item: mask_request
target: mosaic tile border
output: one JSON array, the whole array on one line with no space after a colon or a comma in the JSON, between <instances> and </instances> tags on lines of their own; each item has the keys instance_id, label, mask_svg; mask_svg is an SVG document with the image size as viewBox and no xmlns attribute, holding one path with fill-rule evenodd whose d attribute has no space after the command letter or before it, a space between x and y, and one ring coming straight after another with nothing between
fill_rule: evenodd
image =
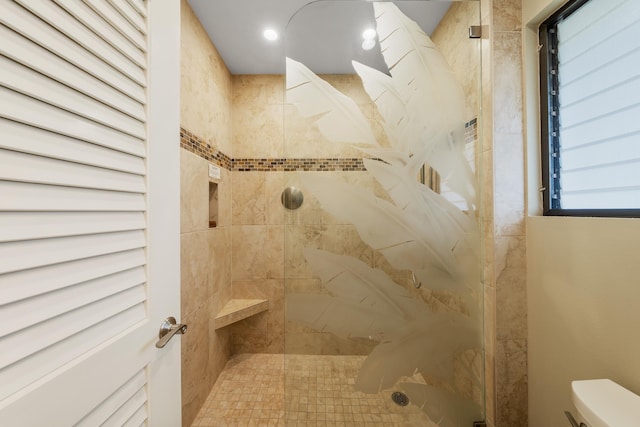
<instances>
[{"instance_id":1,"label":"mosaic tile border","mask_svg":"<svg viewBox=\"0 0 640 427\"><path fill-rule=\"evenodd\" d=\"M340 158L306 159L302 158L296 159L288 159L282 158L280 159L233 159L233 171L238 171L242 172L247 171L340 171L365 171L363 160L358 158Z\"/></svg>"},{"instance_id":2,"label":"mosaic tile border","mask_svg":"<svg viewBox=\"0 0 640 427\"><path fill-rule=\"evenodd\" d=\"M185 149L190 152L197 155L202 158L228 170L233 170L233 160L228 156L222 152L216 149L199 137L181 127L180 130L180 147Z\"/></svg>"},{"instance_id":3,"label":"mosaic tile border","mask_svg":"<svg viewBox=\"0 0 640 427\"><path fill-rule=\"evenodd\" d=\"M230 171L237 171L241 172L252 171L263 171L267 172L284 171L365 171L364 162L359 158L333 158L311 159L305 158L293 159L289 158L253 159L233 159L222 152L216 149L196 135L181 127L180 132L180 147L199 156L204 159Z\"/></svg>"},{"instance_id":4,"label":"mosaic tile border","mask_svg":"<svg viewBox=\"0 0 640 427\"><path fill-rule=\"evenodd\" d=\"M268 158L259 159L247 158L233 159L216 149L199 137L181 127L180 132L180 146L204 159L230 171L246 172L251 171L273 172L280 171L366 171L362 158L321 158L317 159L307 158ZM475 118L465 124L465 143L477 141L477 119Z\"/></svg>"}]
</instances>

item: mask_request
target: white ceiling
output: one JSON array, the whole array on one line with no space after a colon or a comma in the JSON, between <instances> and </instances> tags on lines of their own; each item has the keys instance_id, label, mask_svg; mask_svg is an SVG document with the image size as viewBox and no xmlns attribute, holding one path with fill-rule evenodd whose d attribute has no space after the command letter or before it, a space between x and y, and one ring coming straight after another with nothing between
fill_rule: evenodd
<instances>
[{"instance_id":1,"label":"white ceiling","mask_svg":"<svg viewBox=\"0 0 640 427\"><path fill-rule=\"evenodd\" d=\"M377 46L368 52L362 49L362 32L369 27L375 28L372 3L364 0L321 0L313 2L309 0L188 0L191 6L231 72L235 74L283 74L285 55L302 62L317 73L354 73L350 63L353 59L382 70L387 71ZM418 23L427 34L431 33L451 5L451 1L427 0L395 1L396 5L408 16ZM276 29L282 36L275 42L268 41L261 35L267 26Z\"/></svg>"}]
</instances>

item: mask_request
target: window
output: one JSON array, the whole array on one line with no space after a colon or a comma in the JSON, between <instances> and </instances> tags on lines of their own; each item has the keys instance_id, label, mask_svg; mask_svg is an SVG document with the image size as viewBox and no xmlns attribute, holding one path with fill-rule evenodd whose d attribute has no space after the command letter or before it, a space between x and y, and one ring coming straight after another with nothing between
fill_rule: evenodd
<instances>
[{"instance_id":1,"label":"window","mask_svg":"<svg viewBox=\"0 0 640 427\"><path fill-rule=\"evenodd\" d=\"M543 203L545 215L640 217L640 37L640 0L573 0L542 24L539 31L540 41Z\"/></svg>"}]
</instances>

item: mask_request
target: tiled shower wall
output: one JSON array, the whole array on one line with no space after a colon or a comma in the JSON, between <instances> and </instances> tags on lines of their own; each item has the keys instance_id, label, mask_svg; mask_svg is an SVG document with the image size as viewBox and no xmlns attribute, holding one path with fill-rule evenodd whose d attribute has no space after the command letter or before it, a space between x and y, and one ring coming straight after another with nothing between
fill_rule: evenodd
<instances>
[{"instance_id":1,"label":"tiled shower wall","mask_svg":"<svg viewBox=\"0 0 640 427\"><path fill-rule=\"evenodd\" d=\"M482 115L480 123L482 181L481 186L482 207L481 220L483 228L485 269L484 273L485 295L485 360L487 419L490 426L519 427L528 425L527 396L527 341L525 231L524 223L525 201L521 37L521 0L481 0L481 27ZM468 13L474 13L471 4L454 3L434 34L433 39L442 49L464 87L470 84L469 77L474 71L474 53L463 40L467 38Z\"/></svg>"},{"instance_id":2,"label":"tiled shower wall","mask_svg":"<svg viewBox=\"0 0 640 427\"><path fill-rule=\"evenodd\" d=\"M528 426L527 389L527 338L525 235L525 195L522 79L521 0L481 0L482 48L483 157L484 175L483 181L485 244L485 286L486 376L494 381L487 381L487 415L489 426Z\"/></svg>"},{"instance_id":3,"label":"tiled shower wall","mask_svg":"<svg viewBox=\"0 0 640 427\"><path fill-rule=\"evenodd\" d=\"M370 346L357 340L340 340L331 334L318 332L305 327L287 327L285 340L284 305L285 289L319 293L321 286L310 270L301 254L302 247L317 245L343 253L354 251L366 262L373 266L373 253L360 240L352 225L338 223L320 210L318 203L306 191L304 204L298 211L287 211L280 202L280 194L287 185L301 186L297 177L302 173L330 173L349 180L364 175L361 154L352 149L325 140L310 120L300 117L294 107L284 103L284 76L233 76L234 155L233 190L233 295L237 298L267 298L271 301L269 311L231 326L234 352L281 353L285 351L292 353L327 354L363 354ZM322 76L357 101L369 117L373 112L372 105L356 76Z\"/></svg>"},{"instance_id":4,"label":"tiled shower wall","mask_svg":"<svg viewBox=\"0 0 640 427\"><path fill-rule=\"evenodd\" d=\"M269 310L228 327L230 331L234 353L282 353L284 349L284 334L283 330L284 314L284 227L278 200L283 172L264 172L245 163L242 172L233 171L232 230L232 271L233 293L235 298L264 298L269 300ZM256 80L245 86L242 77L233 76L232 115L233 131L232 146L234 159L268 159L283 158L282 145L282 81L280 76L256 76Z\"/></svg>"},{"instance_id":5,"label":"tiled shower wall","mask_svg":"<svg viewBox=\"0 0 640 427\"><path fill-rule=\"evenodd\" d=\"M525 195L525 175L523 111L521 0L488 0L491 6L488 20L491 30L490 36L491 82L488 91L492 105L493 190L495 305L496 309L495 330L495 344L496 426L528 426L527 330Z\"/></svg>"},{"instance_id":6,"label":"tiled shower wall","mask_svg":"<svg viewBox=\"0 0 640 427\"><path fill-rule=\"evenodd\" d=\"M283 102L283 76L233 76L234 145L233 180L233 298L270 298L270 311L230 326L234 352L281 352L305 354L368 354L374 345L373 341L351 338L341 338L284 320L283 294L291 292L318 293L326 292L302 254L303 247L314 247L354 256L370 266L383 270L430 306L439 306L449 297L425 291L416 292L407 273L393 270L383 258L364 243L351 223L339 221L323 212L314 196L305 189L300 179L305 174L322 174L370 189L381 198L387 195L363 168L361 153L348 146L326 140L320 133L312 120L300 117L294 107ZM353 99L368 118L378 138L385 140L377 112L356 75L323 75L322 78ZM290 184L302 189L305 199L302 207L294 211L285 210L280 203L280 193ZM469 138L475 138L475 122L469 126ZM478 83L469 99L477 103ZM244 120L246 110L260 120ZM284 114L284 122L276 119L274 110ZM284 155L285 159L269 157Z\"/></svg>"},{"instance_id":7,"label":"tiled shower wall","mask_svg":"<svg viewBox=\"0 0 640 427\"><path fill-rule=\"evenodd\" d=\"M260 166L273 159L336 157L357 158L359 153L330 144L307 122L296 117L294 107L284 104L282 76L235 76L231 77L188 6L183 2L183 46L183 68L182 126L211 147L196 154L205 158L204 151L219 152L236 159L253 159L258 167L244 168L248 161L236 163L234 172L223 171L221 203L222 212L218 229L183 228L183 268L189 264L184 250L190 245L208 251L209 256L219 248L217 274L208 266L209 281L216 276L218 284L205 286L211 310L207 314L196 290L196 279L184 278L183 301L183 316L210 320L220 305L230 298L269 298L271 303L270 311L217 332L207 327L208 346L197 340L200 367L188 366L183 357L183 394L186 421L198 409L202 386L189 379L189 370L213 381L230 352L281 352L284 348L284 277L288 270L301 272L300 265L288 258L286 251L308 239L324 239L327 246L356 252L373 266L379 261L365 250L359 251L357 235L344 224L336 224L321 214L313 215L313 199L308 200L306 213L285 211L279 203L279 193L292 182L293 173L283 166L276 172L267 172ZM481 217L485 233L485 313L487 360L487 414L490 424L515 426L526 425L526 310L524 250L524 186L522 150L519 0L482 0L483 105L481 157L483 210ZM454 5L433 38L440 44L453 46L454 55L448 59L460 75L464 85L473 84L465 79L465 70L472 74L470 56L461 45L466 38L465 7ZM287 342L300 343L300 347L286 350L332 354L345 346L308 330L293 329ZM374 120L375 110L359 85L354 85L354 76L333 76L332 84L355 99L366 114ZM182 150L184 189L201 178L189 177L185 170L194 167L201 170L206 161ZM296 290L318 290L319 284L303 274L288 282ZM183 191L185 216L194 214L188 194ZM200 267L187 267L195 270L182 276L203 277ZM366 351L366 343L355 343L350 352ZM335 173L351 179L358 179L359 172ZM212 367L212 371L201 368L206 363ZM284 242L284 235L291 236L292 241ZM496 318L496 304L501 314ZM185 338L183 352L189 344Z\"/></svg>"},{"instance_id":8,"label":"tiled shower wall","mask_svg":"<svg viewBox=\"0 0 640 427\"><path fill-rule=\"evenodd\" d=\"M528 425L527 394L527 354L526 273L525 250L526 236L524 224L525 198L522 80L521 0L481 0L481 26L482 116L480 122L482 180L481 187L485 269L485 360L487 419L490 426L520 427ZM467 37L468 13L474 13L469 3L454 3L434 34L433 39L440 46L464 87L470 84L469 77L474 71L474 53L463 40Z\"/></svg>"},{"instance_id":9,"label":"tiled shower wall","mask_svg":"<svg viewBox=\"0 0 640 427\"><path fill-rule=\"evenodd\" d=\"M182 337L182 408L183 426L190 426L230 356L231 350L229 330L213 330L213 317L231 296L231 174L223 168L218 192L219 218L217 228L209 228L208 183L208 163L204 158L204 152L181 150L181 320L189 325L189 332ZM186 1L181 2L181 126L206 139L212 148L227 152L231 147L231 77L222 60Z\"/></svg>"},{"instance_id":10,"label":"tiled shower wall","mask_svg":"<svg viewBox=\"0 0 640 427\"><path fill-rule=\"evenodd\" d=\"M383 258L362 242L353 226L348 223L340 223L322 211L313 196L306 192L304 205L297 211L288 211L280 205L280 193L288 184L304 188L299 181L300 174L328 173L334 178L369 187L379 196L385 195L373 179L363 171L360 160L328 158L324 156L348 156L362 154L324 140L311 121L299 117L290 105L283 104L282 94L283 78L276 76L233 76L234 112L248 110L259 117L263 111L268 119L274 106L280 105L286 116L282 130L278 132L279 122L265 119L243 122L237 132L254 141L254 145L241 148L241 154L251 160L235 158L233 162L233 298L270 298L270 311L230 326L234 353L279 352L310 354L369 354L374 343L360 339L342 339L298 325L284 323L283 302L284 292L290 292L323 293L322 286L307 264L302 254L303 247L319 247L337 253L351 254L372 267L384 270L398 283L405 284L410 292L435 309L440 309L448 296L422 290L417 292L406 273L393 270ZM371 103L356 75L326 76L322 77L353 98L372 120L380 120L373 115ZM479 84L476 77L467 80L470 103L477 105ZM284 143L276 144L269 139L262 146L260 134L278 135L284 138ZM290 152L305 159L268 159L269 154L278 156ZM471 122L468 136L475 141L475 121ZM475 58L478 63L479 43L465 41L475 46ZM306 141L310 152L305 155L301 141ZM476 17L480 12L475 4ZM470 117L476 113L470 108Z\"/></svg>"},{"instance_id":11,"label":"tiled shower wall","mask_svg":"<svg viewBox=\"0 0 640 427\"><path fill-rule=\"evenodd\" d=\"M307 292L322 292L322 287L302 256L302 247L313 246L354 255L372 267L383 269L399 283L409 283L406 273L394 271L384 260L361 241L353 225L339 222L321 210L316 200L308 192L303 207L296 211L288 211L280 204L280 194L287 185L300 186L299 174L330 173L335 178L369 187L382 197L384 193L364 171L360 153L349 147L328 141L319 132L311 120L300 117L292 106L284 103L283 76L232 76L233 160L185 129L184 147L207 160L221 163L232 171L232 251L232 298L269 298L269 310L226 328L231 333L232 353L279 353L285 350L290 353L323 354L368 354L373 344L366 340L344 339L297 325L288 324L285 341L284 308L285 284L288 291ZM383 138L379 117L356 75L326 75L322 77L356 101L360 108L371 121L378 138ZM437 305L438 295L419 295L428 304ZM275 116L277 111L285 115L284 123ZM255 120L244 119L248 111Z\"/></svg>"}]
</instances>

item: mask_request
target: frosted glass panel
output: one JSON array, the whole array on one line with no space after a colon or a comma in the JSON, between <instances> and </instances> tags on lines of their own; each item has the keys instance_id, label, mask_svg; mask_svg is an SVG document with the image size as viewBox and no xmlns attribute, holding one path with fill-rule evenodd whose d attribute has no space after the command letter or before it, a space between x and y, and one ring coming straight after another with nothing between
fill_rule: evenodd
<instances>
[{"instance_id":1,"label":"frosted glass panel","mask_svg":"<svg viewBox=\"0 0 640 427\"><path fill-rule=\"evenodd\" d=\"M306 202L297 212L287 212L285 242L286 352L297 355L315 355L343 358L345 364L358 363L358 375L347 380L347 389L333 390L338 396L376 402L376 415L361 420L396 426L413 425L467 426L484 419L484 369L482 333L482 291L477 164L477 76L466 77L464 86L438 46L403 9L391 2L320 2L305 7L323 10L316 16L338 16L343 5L358 3L372 20L379 60L355 53L349 69L338 74L315 73L313 63L299 46L287 51L285 101L285 153L314 158L309 164L325 159L328 170L300 171L285 175L285 183L302 189ZM285 372L285 393L293 397L308 392L317 406L343 405L326 401L315 373L308 384L288 382ZM470 52L469 69L478 71L479 43L467 38L467 29L479 21L463 24L459 37ZM427 187L417 179L425 163L439 173L440 189ZM448 10L459 17L479 16L479 3L469 1ZM394 392L404 393L410 405L403 409L390 398ZM354 167L330 172L335 159L347 159ZM329 384L342 383L331 378L342 371L325 372ZM362 425L352 416L344 419L346 425ZM430 2L415 2L422 7ZM291 405L286 411L297 412Z\"/></svg>"}]
</instances>

